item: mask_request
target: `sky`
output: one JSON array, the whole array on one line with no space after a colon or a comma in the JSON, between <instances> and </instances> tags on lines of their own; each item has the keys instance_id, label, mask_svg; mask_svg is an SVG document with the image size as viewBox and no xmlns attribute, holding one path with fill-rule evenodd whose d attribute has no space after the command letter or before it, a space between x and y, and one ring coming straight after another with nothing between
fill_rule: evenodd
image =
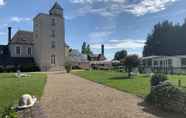
<instances>
[{"instance_id":1,"label":"sky","mask_svg":"<svg viewBox=\"0 0 186 118\"><path fill-rule=\"evenodd\" d=\"M32 19L39 13L47 13L56 1L60 3L64 10L65 26L65 39L67 43L71 48L81 50L82 43L85 41L91 46L92 51L96 54L100 53L101 44L105 44L105 55L109 60L113 58L115 52L123 49L127 50L129 54L137 54L141 57L146 38L149 33L151 33L155 24L162 21L167 20L171 21L175 23L182 23L186 17L186 0L0 0L0 45L7 44L7 27L11 25L14 34L19 30L24 30L33 31L33 24Z\"/></svg>"}]
</instances>

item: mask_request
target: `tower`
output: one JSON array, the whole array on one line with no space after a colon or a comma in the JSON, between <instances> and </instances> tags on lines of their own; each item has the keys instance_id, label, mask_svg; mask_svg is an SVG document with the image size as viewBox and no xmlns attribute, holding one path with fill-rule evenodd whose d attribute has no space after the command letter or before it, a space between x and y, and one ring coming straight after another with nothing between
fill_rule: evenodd
<instances>
[{"instance_id":1,"label":"tower","mask_svg":"<svg viewBox=\"0 0 186 118\"><path fill-rule=\"evenodd\" d=\"M65 38L64 25L63 8L56 2L53 6L49 11L49 14L39 13L34 19L34 49L33 47L34 54L34 58L36 62L39 66L42 72L43 71L55 71L62 70L64 69L65 51Z\"/></svg>"}]
</instances>

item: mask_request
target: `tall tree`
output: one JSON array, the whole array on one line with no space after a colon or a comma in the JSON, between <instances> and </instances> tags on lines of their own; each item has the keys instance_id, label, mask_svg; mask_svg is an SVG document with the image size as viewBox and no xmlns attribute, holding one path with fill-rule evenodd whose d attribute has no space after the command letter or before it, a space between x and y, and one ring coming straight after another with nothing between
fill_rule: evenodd
<instances>
[{"instance_id":1,"label":"tall tree","mask_svg":"<svg viewBox=\"0 0 186 118\"><path fill-rule=\"evenodd\" d=\"M82 48L81 51L82 54L86 54L86 42L83 42Z\"/></svg>"},{"instance_id":2,"label":"tall tree","mask_svg":"<svg viewBox=\"0 0 186 118\"><path fill-rule=\"evenodd\" d=\"M145 44L143 52L143 56L147 56L158 55L156 56L162 55L169 56L180 55L184 55L186 54L186 50L185 46L186 42L186 19L183 25L175 24L175 26L172 22L166 21L162 22L155 25L153 30L151 34L148 34L146 43Z\"/></svg>"},{"instance_id":3,"label":"tall tree","mask_svg":"<svg viewBox=\"0 0 186 118\"><path fill-rule=\"evenodd\" d=\"M126 50L122 50L117 52L116 51L114 58L114 60L119 60L124 59L127 55L127 51Z\"/></svg>"},{"instance_id":4,"label":"tall tree","mask_svg":"<svg viewBox=\"0 0 186 118\"><path fill-rule=\"evenodd\" d=\"M90 48L90 45L88 44L85 43L87 42L83 42L82 48L81 51L82 54L88 55L92 54L92 52Z\"/></svg>"}]
</instances>

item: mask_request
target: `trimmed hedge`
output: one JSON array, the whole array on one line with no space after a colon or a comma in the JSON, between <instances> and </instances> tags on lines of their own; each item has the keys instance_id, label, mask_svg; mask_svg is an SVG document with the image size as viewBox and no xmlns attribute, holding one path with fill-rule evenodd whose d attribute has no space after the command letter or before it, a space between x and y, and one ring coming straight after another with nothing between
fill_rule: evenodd
<instances>
[{"instance_id":1,"label":"trimmed hedge","mask_svg":"<svg viewBox=\"0 0 186 118\"><path fill-rule=\"evenodd\" d=\"M164 82L152 88L151 93L146 97L145 101L150 104L155 106L164 110L177 112L186 113L186 92L183 90L179 88L178 88L170 83L168 82Z\"/></svg>"},{"instance_id":2,"label":"trimmed hedge","mask_svg":"<svg viewBox=\"0 0 186 118\"><path fill-rule=\"evenodd\" d=\"M16 66L12 67L14 66L10 67L0 67L0 73L5 72L17 72L15 71L20 70L22 72L35 72L40 71L40 69L37 65L33 64L29 64L31 65L26 65Z\"/></svg>"},{"instance_id":3,"label":"trimmed hedge","mask_svg":"<svg viewBox=\"0 0 186 118\"><path fill-rule=\"evenodd\" d=\"M29 65L24 65L20 67L21 72L35 72L40 71L40 68L36 65L31 65L33 64Z\"/></svg>"}]
</instances>

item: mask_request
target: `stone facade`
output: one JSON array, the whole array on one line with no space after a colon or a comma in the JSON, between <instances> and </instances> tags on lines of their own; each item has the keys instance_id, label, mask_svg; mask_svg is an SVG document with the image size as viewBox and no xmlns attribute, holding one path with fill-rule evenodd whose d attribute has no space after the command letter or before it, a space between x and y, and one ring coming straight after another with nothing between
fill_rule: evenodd
<instances>
[{"instance_id":1,"label":"stone facade","mask_svg":"<svg viewBox=\"0 0 186 118\"><path fill-rule=\"evenodd\" d=\"M9 49L11 57L32 57L33 55L33 34L32 32L24 31L18 31L14 36L12 39L13 40L10 40L9 44L8 48L9 46Z\"/></svg>"},{"instance_id":2,"label":"stone facade","mask_svg":"<svg viewBox=\"0 0 186 118\"><path fill-rule=\"evenodd\" d=\"M64 26L63 9L58 5L60 4L55 3L54 7L49 11L49 14L38 14L34 19L34 42L33 55L36 62L40 67L42 71L59 70L63 70L64 66L65 54L65 39Z\"/></svg>"},{"instance_id":3,"label":"stone facade","mask_svg":"<svg viewBox=\"0 0 186 118\"><path fill-rule=\"evenodd\" d=\"M29 58L33 58L35 62L40 68L41 71L59 71L64 70L64 66L65 56L68 56L69 48L69 47L65 42L65 32L64 25L63 8L56 2L52 8L50 9L48 14L42 13L40 13L34 18L33 23L33 32L19 30L11 39L11 27L8 28L9 32L8 33L8 45L7 45L9 54L5 57L8 58L20 58L24 59ZM0 51L2 56L4 52L4 48L2 48ZM6 46L1 46L1 47L5 47ZM20 64L16 64L16 66L18 65Z\"/></svg>"}]
</instances>

